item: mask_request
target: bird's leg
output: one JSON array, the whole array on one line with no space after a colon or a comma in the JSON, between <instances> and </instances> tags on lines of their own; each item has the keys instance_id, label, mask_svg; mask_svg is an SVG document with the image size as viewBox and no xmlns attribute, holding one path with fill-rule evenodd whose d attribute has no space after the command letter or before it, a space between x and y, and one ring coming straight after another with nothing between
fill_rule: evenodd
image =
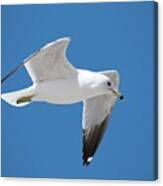
<instances>
[{"instance_id":1,"label":"bird's leg","mask_svg":"<svg viewBox=\"0 0 163 186\"><path fill-rule=\"evenodd\" d=\"M17 104L19 104L32 101L32 97L34 97L34 95L29 95L31 96L27 96L21 97L21 98L17 100Z\"/></svg>"}]
</instances>

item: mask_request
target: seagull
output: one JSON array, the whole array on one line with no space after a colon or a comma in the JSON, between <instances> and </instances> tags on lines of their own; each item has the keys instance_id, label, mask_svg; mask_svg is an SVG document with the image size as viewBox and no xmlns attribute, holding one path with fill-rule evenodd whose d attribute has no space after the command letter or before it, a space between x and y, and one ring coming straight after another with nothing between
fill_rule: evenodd
<instances>
[{"instance_id":1,"label":"seagull","mask_svg":"<svg viewBox=\"0 0 163 186\"><path fill-rule=\"evenodd\" d=\"M1 98L9 104L17 107L21 107L34 102L44 102L54 104L62 104L62 105L78 103L79 102L83 102L82 134L83 136L83 152L82 157L84 166L88 166L92 160L97 149L100 143L108 124L112 109L115 104L117 99L123 99L123 95L119 91L120 76L117 70L107 70L99 72L95 72L87 70L75 68L69 61L66 56L66 52L70 41L70 37L64 37L49 43L44 46L39 50L27 58L6 76L1 80L1 84L2 83L18 70L21 66L25 66L26 69L33 83L30 87L12 92L2 94Z\"/></svg>"}]
</instances>

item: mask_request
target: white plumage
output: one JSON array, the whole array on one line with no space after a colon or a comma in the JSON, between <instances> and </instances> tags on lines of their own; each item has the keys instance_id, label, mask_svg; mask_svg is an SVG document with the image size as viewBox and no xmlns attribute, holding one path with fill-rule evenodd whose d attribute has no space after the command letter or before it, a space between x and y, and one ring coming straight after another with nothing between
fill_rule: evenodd
<instances>
[{"instance_id":1,"label":"white plumage","mask_svg":"<svg viewBox=\"0 0 163 186\"><path fill-rule=\"evenodd\" d=\"M8 103L14 106L24 106L32 102L37 101L46 102L54 104L69 104L76 103L82 101L84 102L83 111L83 123L82 121L83 129L83 164L88 165L91 161L101 140L108 122L108 119L110 116L112 108L116 101L118 97L123 98L118 89L120 80L118 71L114 70L110 70L101 72L94 72L86 70L77 69L71 65L66 57L66 50L70 42L70 38L62 38L57 40L46 45L37 52L33 54L29 57L23 62L33 82L32 86L25 89L16 91L17 92L6 93L1 95L2 99Z\"/></svg>"}]
</instances>

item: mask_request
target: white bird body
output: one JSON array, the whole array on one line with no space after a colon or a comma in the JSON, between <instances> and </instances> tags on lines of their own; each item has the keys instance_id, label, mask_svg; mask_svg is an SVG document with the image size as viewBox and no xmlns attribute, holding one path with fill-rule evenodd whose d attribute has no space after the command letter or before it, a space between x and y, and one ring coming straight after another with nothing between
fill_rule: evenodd
<instances>
[{"instance_id":1,"label":"white bird body","mask_svg":"<svg viewBox=\"0 0 163 186\"><path fill-rule=\"evenodd\" d=\"M101 140L108 122L107 122L109 117L111 113L112 108L116 101L118 97L123 97L118 91L119 85L120 80L118 71L114 70L110 70L101 72L94 72L86 70L77 69L70 64L66 57L66 50L70 40L69 38L63 38L48 44L35 53L24 61L24 64L33 82L33 85L25 89L19 90L14 92L2 94L1 96L3 100L12 105L19 107L24 106L32 102L45 102L55 104L71 104L83 101L84 105L83 110L83 124L82 122L83 130L83 164L88 165L92 159L97 148Z\"/></svg>"},{"instance_id":2,"label":"white bird body","mask_svg":"<svg viewBox=\"0 0 163 186\"><path fill-rule=\"evenodd\" d=\"M104 75L96 73L89 71L82 70L78 70L76 75L73 76L69 78L59 79L52 81L47 81L39 83L35 85L35 94L33 98L31 99L34 101L43 101L54 104L71 104L83 101L99 95L105 94L106 90L100 85L102 84L96 84L96 79L98 78L101 80L105 80L106 78Z\"/></svg>"}]
</instances>

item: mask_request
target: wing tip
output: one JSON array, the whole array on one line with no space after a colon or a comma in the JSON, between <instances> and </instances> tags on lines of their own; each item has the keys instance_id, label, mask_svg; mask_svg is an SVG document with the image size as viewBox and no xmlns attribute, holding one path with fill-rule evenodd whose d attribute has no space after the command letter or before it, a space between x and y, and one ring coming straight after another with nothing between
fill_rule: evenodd
<instances>
[{"instance_id":1,"label":"wing tip","mask_svg":"<svg viewBox=\"0 0 163 186\"><path fill-rule=\"evenodd\" d=\"M39 50L42 50L47 49L47 48L56 44L64 42L65 43L69 44L71 40L71 38L67 36L63 37L62 37L47 43Z\"/></svg>"},{"instance_id":2,"label":"wing tip","mask_svg":"<svg viewBox=\"0 0 163 186\"><path fill-rule=\"evenodd\" d=\"M61 42L59 41L65 41L70 42L71 40L71 38L67 36L60 38L55 41Z\"/></svg>"},{"instance_id":3,"label":"wing tip","mask_svg":"<svg viewBox=\"0 0 163 186\"><path fill-rule=\"evenodd\" d=\"M93 159L93 157L88 157L87 159L83 160L83 166L87 166L86 167L90 164Z\"/></svg>"},{"instance_id":4,"label":"wing tip","mask_svg":"<svg viewBox=\"0 0 163 186\"><path fill-rule=\"evenodd\" d=\"M63 43L67 45L70 43L71 39L70 37L66 36L64 37L58 38L58 39L52 42L52 43L56 44L59 43Z\"/></svg>"},{"instance_id":5,"label":"wing tip","mask_svg":"<svg viewBox=\"0 0 163 186\"><path fill-rule=\"evenodd\" d=\"M83 131L83 166L88 166L91 162L93 159L95 153L98 147L103 136L105 130L107 126L108 116L106 116L106 117L103 121L103 123L102 121L99 127L97 124L93 130L92 129L93 133L86 134L86 130L84 128ZM86 137L89 136L89 138Z\"/></svg>"}]
</instances>

